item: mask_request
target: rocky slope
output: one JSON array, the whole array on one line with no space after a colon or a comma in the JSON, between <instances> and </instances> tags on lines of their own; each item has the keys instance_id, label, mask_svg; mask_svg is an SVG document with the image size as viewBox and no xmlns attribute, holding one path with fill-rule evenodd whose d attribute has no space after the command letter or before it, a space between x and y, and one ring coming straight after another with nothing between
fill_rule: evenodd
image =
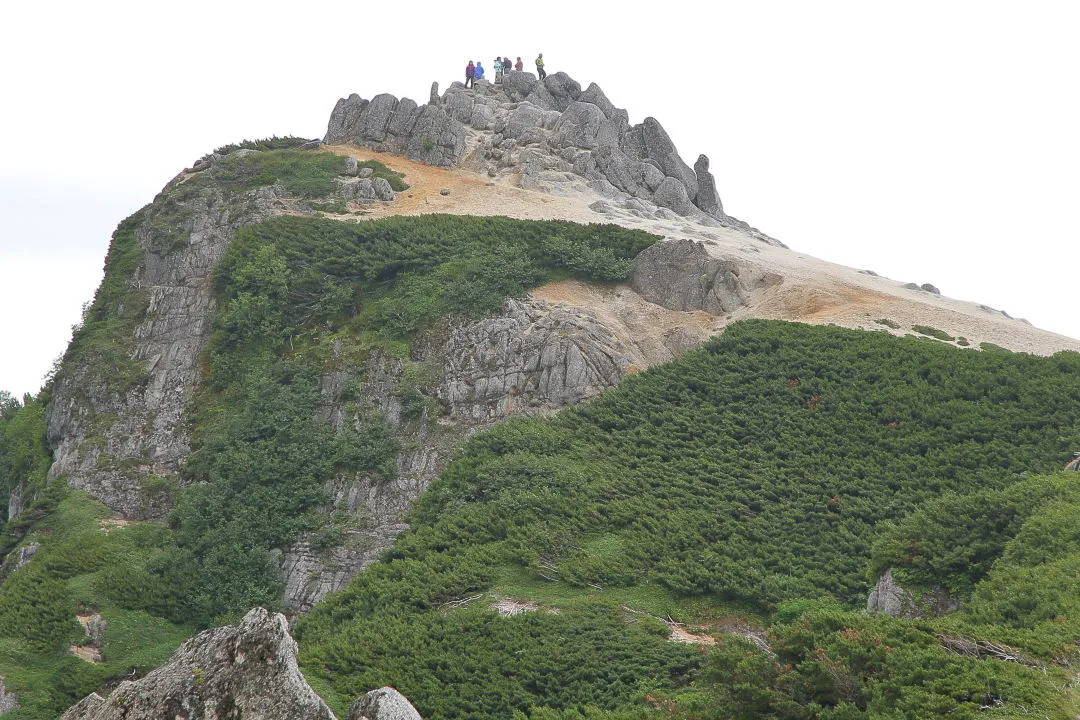
<instances>
[{"instance_id":1,"label":"rocky slope","mask_svg":"<svg viewBox=\"0 0 1080 720\"><path fill-rule=\"evenodd\" d=\"M512 73L501 86L482 82L472 91L456 83L424 104L383 94L369 101L353 95L336 103L325 139L328 149L344 157L336 196L368 217L436 212L615 223L647 230L667 238L638 258L630 283L612 289L569 282L537 289L526 299L507 302L500 316L477 321L449 320L415 345L409 360L431 370L428 391L446 410L438 423L414 421L404 415L398 392L407 369L401 360L380 356L323 378L323 413L336 426L347 421L341 390L350 381L362 382L362 401L385 417L404 442L394 479L378 483L367 477L336 478L329 487L339 507L357 519L341 546L316 551L306 541L284 549L280 558L288 608L302 612L370 563L400 533L405 510L442 468L451 449L471 430L517 413L545 413L603 392L626 374L672 358L738 318L765 317L907 333L915 326L932 327L962 346L985 342L1037 354L1080 348L1080 343L1033 328L998 311L938 295L932 287L912 285L805 257L725 213L705 155L690 168L660 124L652 118L633 126L594 83L585 89L561 72L539 82L529 73ZM47 419L56 461L50 473L95 496L126 518L162 519L169 509L168 485L181 481L180 467L190 448L188 407L201 380L199 358L206 346L214 304L210 273L238 228L276 214L313 213L278 184L228 196L215 186L178 198L174 192L198 172L212 176L218 158L210 157L177 177L135 230L139 259L128 281L130 294L147 306L128 339L130 359L145 370L146 381L126 388L111 382L104 365L88 359L69 363L58 377ZM410 190L395 196L388 187L358 174L355 161L375 157L404 174ZM162 223L178 214L184 218L168 253L162 249ZM353 222L355 215L330 213L330 217Z\"/></svg>"}]
</instances>

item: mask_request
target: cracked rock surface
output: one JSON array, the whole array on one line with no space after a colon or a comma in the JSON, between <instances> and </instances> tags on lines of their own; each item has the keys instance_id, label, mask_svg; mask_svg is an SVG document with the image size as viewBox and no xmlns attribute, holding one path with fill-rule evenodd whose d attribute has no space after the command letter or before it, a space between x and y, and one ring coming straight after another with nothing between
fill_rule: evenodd
<instances>
[{"instance_id":1,"label":"cracked rock surface","mask_svg":"<svg viewBox=\"0 0 1080 720\"><path fill-rule=\"evenodd\" d=\"M248 613L240 624L208 630L185 642L164 665L139 680L121 682L106 698L92 693L67 711L61 720L154 720L180 718L188 720L217 720L227 718L257 718L261 720L334 720L334 714L308 684L297 667L295 642L290 635L285 617L258 607Z\"/></svg>"}]
</instances>

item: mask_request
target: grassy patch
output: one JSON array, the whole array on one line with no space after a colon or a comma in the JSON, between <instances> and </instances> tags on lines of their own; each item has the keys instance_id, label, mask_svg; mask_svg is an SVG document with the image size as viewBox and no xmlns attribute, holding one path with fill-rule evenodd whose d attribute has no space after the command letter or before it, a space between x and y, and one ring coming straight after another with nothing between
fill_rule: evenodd
<instances>
[{"instance_id":1,"label":"grassy patch","mask_svg":"<svg viewBox=\"0 0 1080 720\"><path fill-rule=\"evenodd\" d=\"M0 676L5 676L5 685L19 696L21 706L11 717L19 719L55 718L72 704L109 682L144 673L160 665L192 631L192 627L174 624L142 612L129 612L112 600L113 593L102 587L101 578L122 568L134 571L144 566L149 557L146 536L167 533L167 529L147 524L111 527L100 522L111 514L102 504L77 491L67 490L50 515L34 524L26 538L43 546L29 564L5 579L0 588ZM67 644L83 642L84 633L75 618L76 612L99 613L108 623L103 651L105 663L92 664L65 654Z\"/></svg>"},{"instance_id":2,"label":"grassy patch","mask_svg":"<svg viewBox=\"0 0 1080 720\"><path fill-rule=\"evenodd\" d=\"M923 335L947 342L951 342L955 340L955 338L947 333L934 327L923 325L915 325L911 327L914 331Z\"/></svg>"},{"instance_id":3,"label":"grassy patch","mask_svg":"<svg viewBox=\"0 0 1080 720\"><path fill-rule=\"evenodd\" d=\"M875 322L881 325L888 327L892 329L899 329L900 325L894 321L886 318L876 319Z\"/></svg>"}]
</instances>

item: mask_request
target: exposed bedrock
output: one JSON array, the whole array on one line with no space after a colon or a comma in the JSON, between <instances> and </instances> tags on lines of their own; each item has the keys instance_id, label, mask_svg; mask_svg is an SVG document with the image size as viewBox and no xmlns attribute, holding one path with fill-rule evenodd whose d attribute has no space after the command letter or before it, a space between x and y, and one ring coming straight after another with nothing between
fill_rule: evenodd
<instances>
[{"instance_id":1,"label":"exposed bedrock","mask_svg":"<svg viewBox=\"0 0 1080 720\"><path fill-rule=\"evenodd\" d=\"M585 89L563 72L553 73L540 82L530 73L512 71L499 83L483 81L471 90L456 81L439 97L435 85L428 104L419 108L414 101L381 94L368 101L355 94L338 101L329 120L325 142L336 144L353 143L433 165L463 167L490 175L522 173L522 187L560 194L560 185L585 185L617 201L638 198L659 208L726 226L749 227L725 215L706 156L700 155L693 169L682 159L668 133L654 117L631 127L626 111L615 107L596 83ZM527 152L532 154L534 168L540 167L543 174L529 173ZM776 242L755 231L756 238Z\"/></svg>"},{"instance_id":2,"label":"exposed bedrock","mask_svg":"<svg viewBox=\"0 0 1080 720\"><path fill-rule=\"evenodd\" d=\"M372 563L407 526L402 521L412 503L445 466L452 449L471 431L517 414L545 414L595 396L618 383L626 373L682 352L692 343L675 331L663 340L667 347L653 347L647 339L631 340L633 331L615 332L598 315L584 309L559 306L533 299L507 301L501 315L477 321L460 319L448 321L414 348L411 360L375 356L364 367L347 368L323 379L324 416L337 427L354 420L340 394L347 384L362 377L363 412L377 412L392 425L403 444L393 479L379 480L361 475L337 478L327 488L336 508L354 519L342 546L318 551L305 541L296 544L281 556L281 570L286 583L285 602L291 612L305 612L330 592L343 588L355 574ZM407 363L423 364L434 379L424 390L432 405L421 418L407 418L400 396Z\"/></svg>"},{"instance_id":3,"label":"exposed bedrock","mask_svg":"<svg viewBox=\"0 0 1080 720\"><path fill-rule=\"evenodd\" d=\"M769 288L782 282L779 275L733 259L722 259L711 256L702 244L688 239L682 239L656 244L649 247L636 259L631 278L631 287L648 300L669 309L678 311L701 310L717 315L731 313L751 303L752 299Z\"/></svg>"}]
</instances>

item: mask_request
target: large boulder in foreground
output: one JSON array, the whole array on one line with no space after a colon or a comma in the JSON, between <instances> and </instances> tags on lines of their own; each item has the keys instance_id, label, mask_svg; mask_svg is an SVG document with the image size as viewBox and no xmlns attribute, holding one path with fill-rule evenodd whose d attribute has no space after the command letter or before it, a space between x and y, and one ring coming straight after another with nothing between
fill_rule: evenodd
<instances>
[{"instance_id":1,"label":"large boulder in foreground","mask_svg":"<svg viewBox=\"0 0 1080 720\"><path fill-rule=\"evenodd\" d=\"M185 642L163 666L137 681L123 681L105 698L93 693L64 714L61 720L155 720L181 718L188 720L215 720L234 717L264 720L335 720L334 714L308 684L299 671L296 659L297 645L290 635L285 617L256 607L237 625L208 630Z\"/></svg>"},{"instance_id":2,"label":"large boulder in foreground","mask_svg":"<svg viewBox=\"0 0 1080 720\"><path fill-rule=\"evenodd\" d=\"M348 713L347 720L422 720L420 714L404 696L395 689L390 687L382 687L368 693L355 701Z\"/></svg>"}]
</instances>

